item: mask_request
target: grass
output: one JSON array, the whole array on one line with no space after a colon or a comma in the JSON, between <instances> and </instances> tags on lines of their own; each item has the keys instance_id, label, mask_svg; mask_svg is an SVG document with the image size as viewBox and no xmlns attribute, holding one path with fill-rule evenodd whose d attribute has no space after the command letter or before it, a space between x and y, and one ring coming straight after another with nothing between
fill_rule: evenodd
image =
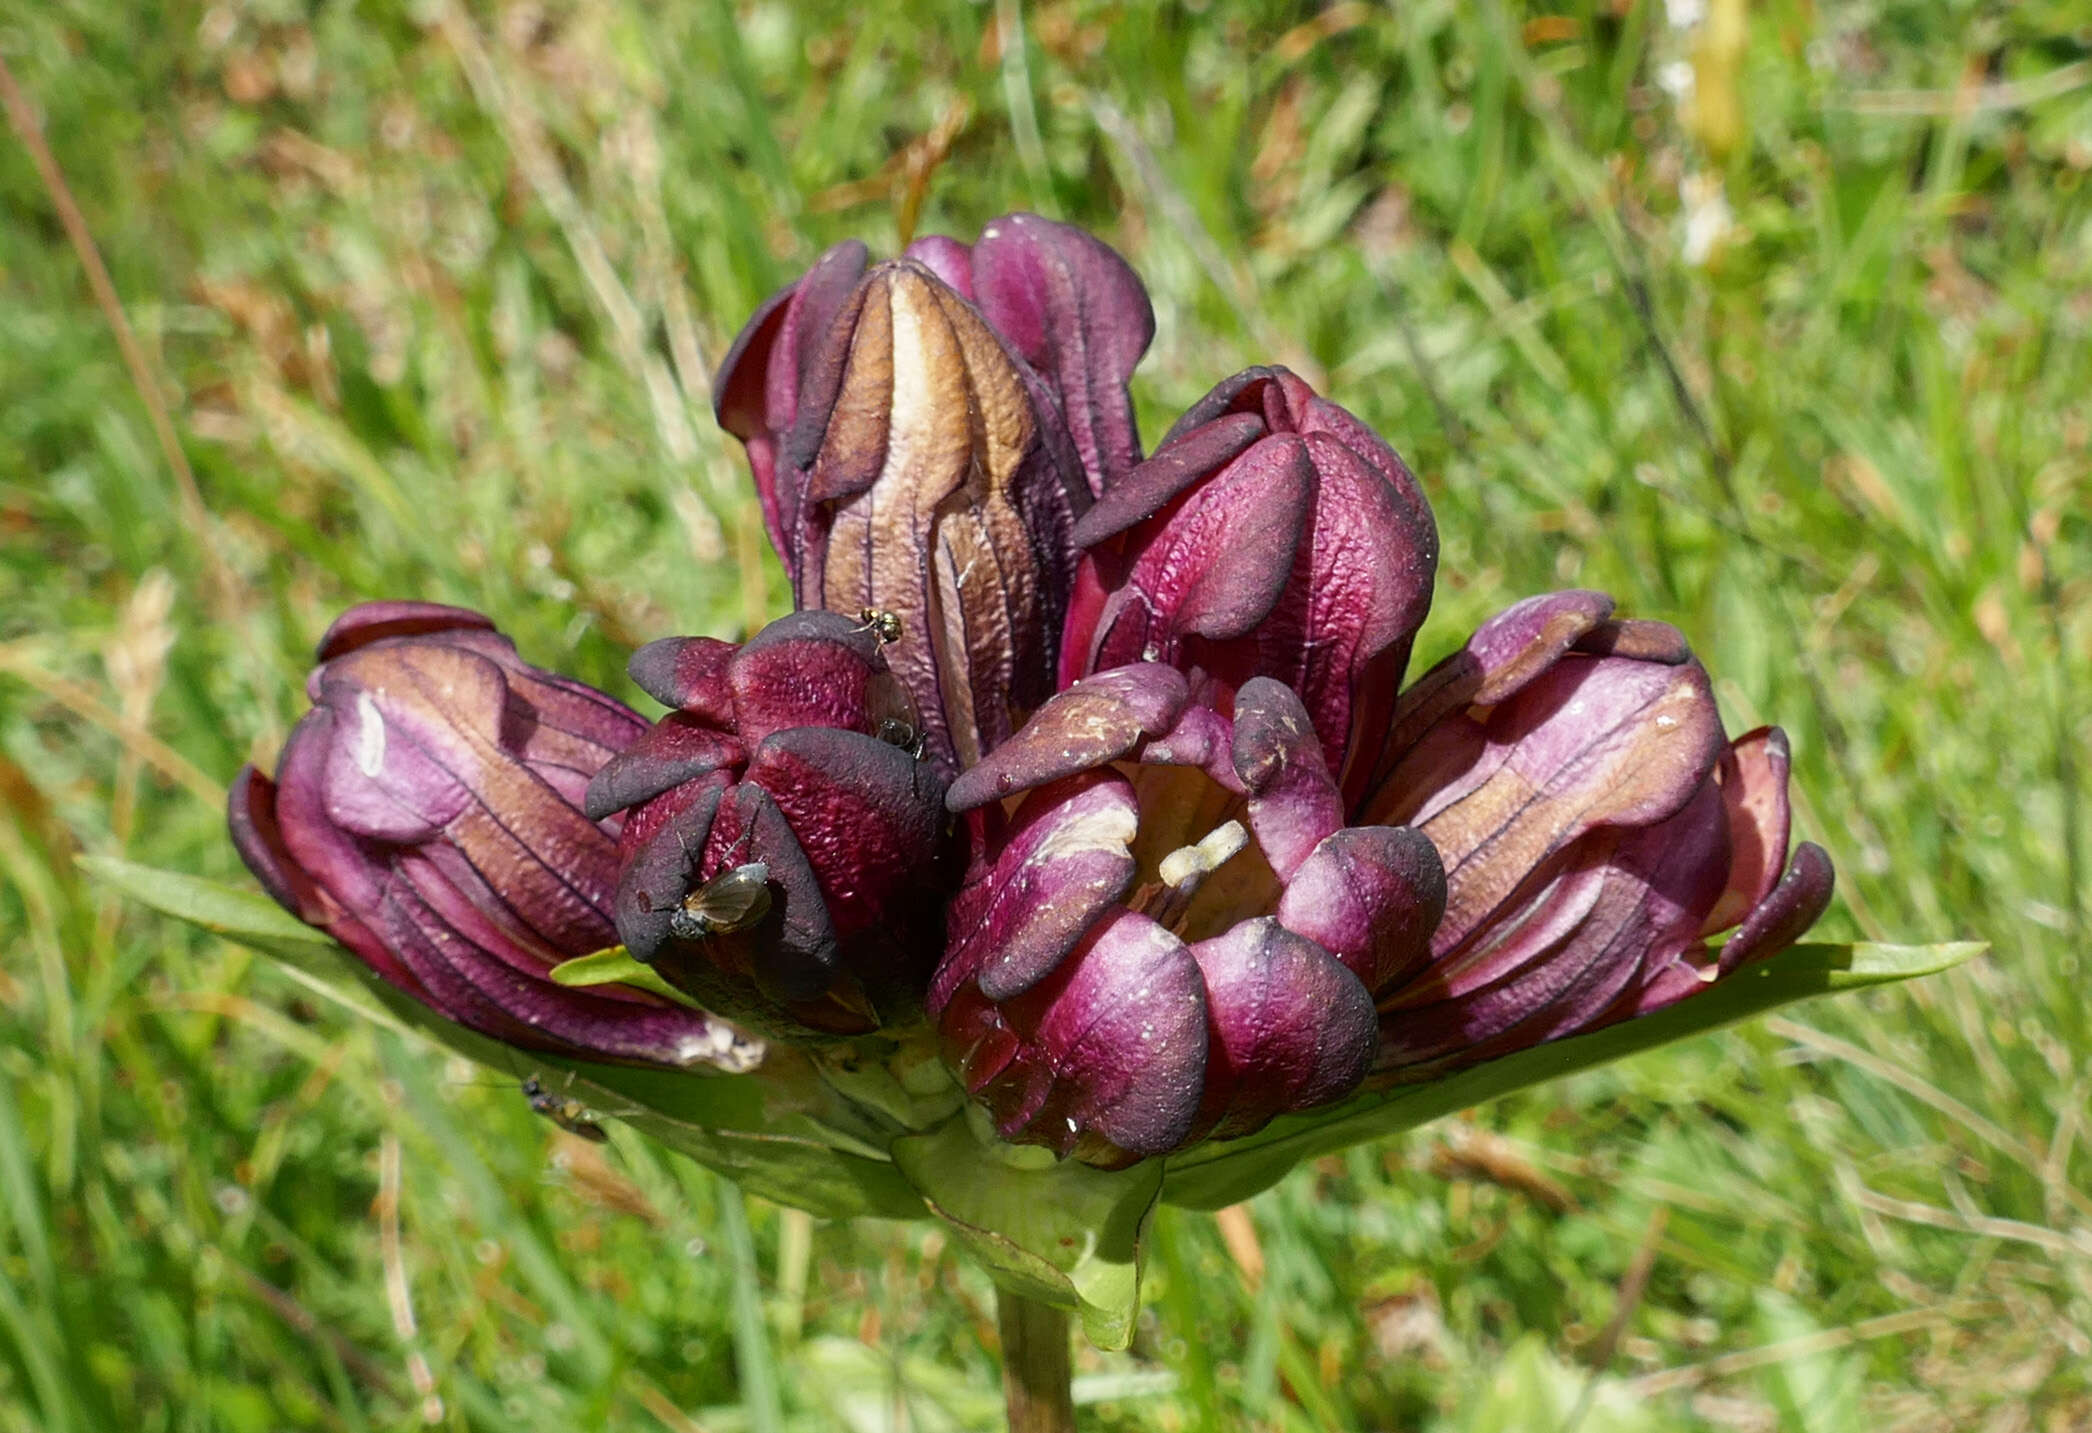
<instances>
[{"instance_id":1,"label":"grass","mask_svg":"<svg viewBox=\"0 0 2092 1433\"><path fill-rule=\"evenodd\" d=\"M1794 736L1804 828L1840 865L1828 937L1989 940L1991 958L1909 989L1820 1004L1504 1102L1406 1140L1323 1160L1227 1218L1164 1214L1134 1352L1077 1363L1099 1429L2074 1429L2092 1425L2092 1023L2087 1013L2085 760L2092 740L2092 36L2067 0L1837 3L1656 3L1132 6L1100 3L731 4L0 0L0 42L99 245L196 484L188 500L20 136L0 140L0 1415L19 1429L987 1429L999 1418L987 1285L929 1228L812 1226L620 1134L604 1154L533 1119L511 1087L351 1022L266 960L123 906L75 872L82 851L233 875L216 798L242 760L274 758L324 623L356 599L415 594L491 610L531 657L622 692L624 652L669 631L743 632L783 597L738 457L708 420L706 370L757 300L842 236L889 250L920 178L920 230L962 234L1017 206L1094 226L1127 251L1154 291L1161 331L1136 391L1150 437L1213 381L1254 361L1288 362L1389 435L1427 482L1445 547L1425 661L1513 596L1573 582L1684 626L1715 672L1733 729L1775 718Z\"/></svg>"}]
</instances>

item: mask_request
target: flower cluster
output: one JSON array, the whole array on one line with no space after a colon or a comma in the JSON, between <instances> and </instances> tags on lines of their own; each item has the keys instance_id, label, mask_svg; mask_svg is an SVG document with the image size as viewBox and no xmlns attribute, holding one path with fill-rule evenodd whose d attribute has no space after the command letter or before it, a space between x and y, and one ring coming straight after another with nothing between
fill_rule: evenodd
<instances>
[{"instance_id":1,"label":"flower cluster","mask_svg":"<svg viewBox=\"0 0 2092 1433\"><path fill-rule=\"evenodd\" d=\"M1818 847L1789 847L1786 744L1776 728L1725 737L1705 673L1675 628L1616 617L1602 593L1564 591L1515 604L1405 689L1404 676L1436 579L1437 533L1420 483L1381 437L1284 368L1254 368L1221 382L1144 455L1126 385L1155 327L1144 289L1122 258L1090 234L1021 213L994 221L972 245L932 238L881 264L854 242L833 249L750 319L717 378L718 421L742 441L798 609L738 645L699 636L656 641L633 657L632 679L670 711L651 727L612 698L524 665L480 617L411 603L357 608L323 641L312 699L272 781L249 770L232 800L235 839L272 894L448 1017L509 1042L618 1062L748 1067L766 1039L821 1046L923 1030L1003 1138L1113 1168L1336 1101L1371 1081L1414 1080L1654 1011L1795 940L1828 904L1832 871ZM550 967L619 942L702 1011L629 987L559 986Z\"/></svg>"}]
</instances>

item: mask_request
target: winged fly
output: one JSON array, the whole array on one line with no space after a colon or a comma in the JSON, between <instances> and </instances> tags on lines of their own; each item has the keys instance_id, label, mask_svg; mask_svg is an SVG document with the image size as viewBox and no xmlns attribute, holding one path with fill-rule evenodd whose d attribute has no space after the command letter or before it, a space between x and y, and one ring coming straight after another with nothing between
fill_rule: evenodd
<instances>
[{"instance_id":1,"label":"winged fly","mask_svg":"<svg viewBox=\"0 0 2092 1433\"><path fill-rule=\"evenodd\" d=\"M766 862L748 862L718 873L688 894L669 917L669 933L680 940L700 940L713 935L749 929L762 921L772 906Z\"/></svg>"},{"instance_id":2,"label":"winged fly","mask_svg":"<svg viewBox=\"0 0 2092 1433\"><path fill-rule=\"evenodd\" d=\"M904 628L901 618L890 610L866 606L859 609L858 619L862 626L861 630L869 630L881 647L898 642L904 634Z\"/></svg>"},{"instance_id":3,"label":"winged fly","mask_svg":"<svg viewBox=\"0 0 2092 1433\"><path fill-rule=\"evenodd\" d=\"M881 741L898 748L916 760L922 760L926 747L926 733L912 724L899 718L889 717L881 719L874 734Z\"/></svg>"},{"instance_id":4,"label":"winged fly","mask_svg":"<svg viewBox=\"0 0 2092 1433\"><path fill-rule=\"evenodd\" d=\"M555 1093L546 1087L536 1074L523 1078L521 1089L532 1111L549 1119L562 1130L595 1143L606 1143L609 1137L606 1131L596 1123L593 1113L580 1102L567 1095Z\"/></svg>"}]
</instances>

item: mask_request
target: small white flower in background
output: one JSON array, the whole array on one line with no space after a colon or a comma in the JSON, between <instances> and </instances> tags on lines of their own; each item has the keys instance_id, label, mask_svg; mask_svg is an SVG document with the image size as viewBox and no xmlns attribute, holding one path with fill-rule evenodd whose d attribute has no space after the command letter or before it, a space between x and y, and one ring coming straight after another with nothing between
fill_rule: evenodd
<instances>
[{"instance_id":1,"label":"small white flower in background","mask_svg":"<svg viewBox=\"0 0 2092 1433\"><path fill-rule=\"evenodd\" d=\"M1687 264L1704 266L1718 247L1733 237L1735 230L1732 211L1726 200L1721 179L1715 175L1691 173L1680 181L1680 195L1684 211L1684 233L1681 254Z\"/></svg>"},{"instance_id":2,"label":"small white flower in background","mask_svg":"<svg viewBox=\"0 0 2092 1433\"><path fill-rule=\"evenodd\" d=\"M1679 59L1667 62L1657 69L1656 78L1658 86L1677 103L1683 103L1689 100L1694 93L1696 77L1692 64L1688 60Z\"/></svg>"},{"instance_id":3,"label":"small white flower in background","mask_svg":"<svg viewBox=\"0 0 2092 1433\"><path fill-rule=\"evenodd\" d=\"M1705 0L1665 0L1666 19L1673 29L1681 30L1688 29L1701 23L1706 13Z\"/></svg>"}]
</instances>

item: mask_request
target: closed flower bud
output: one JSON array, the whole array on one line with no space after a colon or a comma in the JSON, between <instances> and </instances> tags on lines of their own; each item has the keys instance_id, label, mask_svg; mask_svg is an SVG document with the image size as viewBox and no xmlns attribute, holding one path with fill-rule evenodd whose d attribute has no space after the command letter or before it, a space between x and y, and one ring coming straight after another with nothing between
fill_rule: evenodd
<instances>
[{"instance_id":1,"label":"closed flower bud","mask_svg":"<svg viewBox=\"0 0 2092 1433\"><path fill-rule=\"evenodd\" d=\"M1384 765L1384 742L1413 637L1428 610L1437 556L1436 529L1417 481L1391 448L1362 423L1282 368L1257 368L1228 379L1186 413L1149 459L1107 489L1074 526L1075 541L1087 550L1064 631L1062 679L1138 661L1162 662L1231 690L1258 675L1282 680L1299 693L1349 800L1368 789Z\"/></svg>"},{"instance_id":2,"label":"closed flower bud","mask_svg":"<svg viewBox=\"0 0 2092 1433\"><path fill-rule=\"evenodd\" d=\"M740 647L706 638L666 638L636 653L630 671L645 690L674 709L595 774L585 807L595 817L627 810L620 846L623 871L615 901L616 929L630 952L708 1007L781 1036L839 1036L917 1021L940 933L941 900L950 881L943 777L923 756L915 709L868 626L832 612L803 612L779 619Z\"/></svg>"},{"instance_id":3,"label":"closed flower bud","mask_svg":"<svg viewBox=\"0 0 2092 1433\"><path fill-rule=\"evenodd\" d=\"M291 912L335 936L389 983L466 1027L516 1045L594 1059L679 1066L706 1063L745 1069L761 1048L722 1021L625 986L570 989L547 978L554 964L616 944L611 908L617 878L616 823L600 824L579 809L584 788L615 752L646 730L639 716L601 692L526 664L483 616L459 609L419 603L374 603L348 611L324 637L308 690L315 707L294 728L273 779L246 767L231 789L230 822L239 853L272 895Z\"/></svg>"},{"instance_id":4,"label":"closed flower bud","mask_svg":"<svg viewBox=\"0 0 2092 1433\"><path fill-rule=\"evenodd\" d=\"M927 239L899 260L870 267L862 244L839 245L749 321L722 369L717 389L719 421L746 444L770 530L801 607L890 614L896 633L886 657L915 703L931 759L955 772L1008 735L1023 713L1051 693L1060 627L1076 558L1068 530L1092 499L1092 484L1130 468L1139 450L1124 382L1153 328L1144 293L1115 253L1085 234L1021 214L993 223L976 246Z\"/></svg>"},{"instance_id":5,"label":"closed flower bud","mask_svg":"<svg viewBox=\"0 0 2092 1433\"><path fill-rule=\"evenodd\" d=\"M1413 1077L1601 1027L1678 1001L1745 963L1791 945L1823 911L1831 895L1832 869L1820 848L1804 843L1788 858L1787 745L1776 727L1725 739L1705 673L1675 630L1661 623L1610 620L1612 601L1599 593L1567 592L1526 600L1497 617L1403 696L1390 775L1367 804L1368 819L1412 825L1431 838L1447 869L1448 903L1426 966L1382 996L1380 1068ZM1713 955L1708 938L1734 927L1737 932Z\"/></svg>"}]
</instances>

